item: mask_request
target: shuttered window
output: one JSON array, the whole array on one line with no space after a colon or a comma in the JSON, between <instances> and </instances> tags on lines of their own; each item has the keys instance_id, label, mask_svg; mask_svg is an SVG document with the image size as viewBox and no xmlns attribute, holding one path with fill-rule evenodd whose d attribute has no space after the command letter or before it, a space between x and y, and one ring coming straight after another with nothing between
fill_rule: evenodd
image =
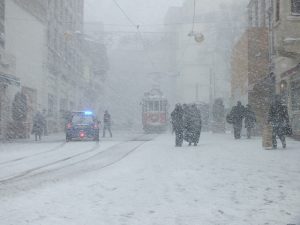
<instances>
[{"instance_id":1,"label":"shuttered window","mask_svg":"<svg viewBox=\"0 0 300 225\"><path fill-rule=\"evenodd\" d=\"M292 15L296 15L300 16L300 0L291 0L291 9Z\"/></svg>"}]
</instances>

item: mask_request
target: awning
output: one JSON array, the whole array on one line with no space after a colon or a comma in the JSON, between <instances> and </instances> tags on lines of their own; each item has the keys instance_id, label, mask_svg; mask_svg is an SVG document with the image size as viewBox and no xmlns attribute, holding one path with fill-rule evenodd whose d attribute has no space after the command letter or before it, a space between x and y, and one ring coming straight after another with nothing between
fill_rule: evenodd
<instances>
[{"instance_id":1,"label":"awning","mask_svg":"<svg viewBox=\"0 0 300 225\"><path fill-rule=\"evenodd\" d=\"M13 75L0 73L0 83L3 83L11 85L20 86L20 79L14 76Z\"/></svg>"},{"instance_id":2,"label":"awning","mask_svg":"<svg viewBox=\"0 0 300 225\"><path fill-rule=\"evenodd\" d=\"M281 77L284 78L284 77L291 76L297 74L300 70L300 63L298 64L285 72L281 74Z\"/></svg>"},{"instance_id":3,"label":"awning","mask_svg":"<svg viewBox=\"0 0 300 225\"><path fill-rule=\"evenodd\" d=\"M265 87L271 88L275 86L274 80L270 76L266 76L266 77L260 79L251 84L248 85L248 92L254 91L254 88L257 87L263 87L267 88Z\"/></svg>"}]
</instances>

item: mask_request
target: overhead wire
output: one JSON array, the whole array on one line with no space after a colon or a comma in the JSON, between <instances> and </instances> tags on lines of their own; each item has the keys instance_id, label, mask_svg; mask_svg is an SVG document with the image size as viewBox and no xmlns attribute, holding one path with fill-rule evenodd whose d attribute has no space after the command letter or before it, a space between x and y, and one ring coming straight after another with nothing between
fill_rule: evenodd
<instances>
[{"instance_id":1,"label":"overhead wire","mask_svg":"<svg viewBox=\"0 0 300 225\"><path fill-rule=\"evenodd\" d=\"M135 23L134 22L123 9L118 3L116 0L112 0L115 4L120 10L127 19L132 26L135 27L136 30L139 38L140 39L143 46L144 51L150 63L154 70L158 70L157 69L154 62L151 57L148 51L147 52L147 47L146 47L144 38L143 37L139 28L141 27Z\"/></svg>"},{"instance_id":2,"label":"overhead wire","mask_svg":"<svg viewBox=\"0 0 300 225\"><path fill-rule=\"evenodd\" d=\"M170 23L154 24L156 23L150 24L141 24L135 25L135 29L137 25L138 27L139 25L139 29L143 27L150 27L169 26L181 26L201 24L213 24L217 23L219 24L226 25L227 24L233 26L231 25L235 23L239 24L242 22L238 21L233 21L227 22L223 21L220 23L219 21L215 22L211 22L205 21L201 22L197 22L195 18L195 21L193 22L186 22L174 23ZM116 24L110 23L103 23L100 21L85 21L84 24L99 26L99 24L103 25L104 26L126 27L131 27L134 25L130 24L122 24L114 23ZM40 23L42 23L40 21L33 19L24 18L18 17L14 17L8 16L10 17L5 17L6 20L13 20L25 22ZM70 24L74 22L64 21L60 21L60 23L65 24ZM230 28L226 28L227 29L232 29L232 27L228 27ZM159 33L164 33L162 32L156 32ZM140 33L144 33L146 32L142 32ZM224 29L226 29L225 28L221 28Z\"/></svg>"},{"instance_id":3,"label":"overhead wire","mask_svg":"<svg viewBox=\"0 0 300 225\"><path fill-rule=\"evenodd\" d=\"M120 10L126 18L130 23L131 25L138 29L139 27L139 25L135 24L133 21L127 14L119 4L116 0L112 0L115 4Z\"/></svg>"},{"instance_id":4,"label":"overhead wire","mask_svg":"<svg viewBox=\"0 0 300 225\"><path fill-rule=\"evenodd\" d=\"M193 11L193 15L192 28L192 32L194 32L195 23L196 11L196 0L194 0L194 6L192 7L194 7Z\"/></svg>"},{"instance_id":5,"label":"overhead wire","mask_svg":"<svg viewBox=\"0 0 300 225\"><path fill-rule=\"evenodd\" d=\"M178 65L179 71L179 77L182 72L183 68L183 64L185 56L187 50L191 44L191 40L189 39L186 44L184 48L183 49L181 56L179 60L176 64ZM191 32L193 35L195 27L196 10L196 0L194 0L193 3L193 16L192 21L191 25L192 23L192 28Z\"/></svg>"}]
</instances>

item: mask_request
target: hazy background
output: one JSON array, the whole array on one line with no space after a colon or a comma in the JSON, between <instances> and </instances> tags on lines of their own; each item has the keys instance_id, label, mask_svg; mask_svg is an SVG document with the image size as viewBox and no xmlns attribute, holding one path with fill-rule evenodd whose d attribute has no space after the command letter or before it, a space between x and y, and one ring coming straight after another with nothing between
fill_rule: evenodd
<instances>
[{"instance_id":1,"label":"hazy background","mask_svg":"<svg viewBox=\"0 0 300 225\"><path fill-rule=\"evenodd\" d=\"M178 6L182 5L183 0L124 0L118 1L118 3L133 21L138 24L161 23L163 22L163 19L167 11L170 6ZM100 21L106 24L111 24L128 25L129 23L116 5L112 0L85 0L85 21Z\"/></svg>"},{"instance_id":2,"label":"hazy background","mask_svg":"<svg viewBox=\"0 0 300 225\"><path fill-rule=\"evenodd\" d=\"M171 110L176 102L187 103L198 101L206 103L212 102L214 98L221 97L228 104L230 93L230 59L232 44L239 35L240 31L240 15L245 15L248 0L196 0L196 22L195 27L196 31L204 33L205 41L200 44L196 43L193 38L188 36L192 28L193 16L193 0L85 0L85 32L96 40L103 41L107 51L109 66L104 84L100 109L100 113L106 109L112 112L116 123L125 125L134 124L140 125L141 119L141 110L140 103L144 93L155 86L159 86L169 101ZM170 20L166 21L167 12L178 9L173 7L180 7L181 13ZM166 27L163 23L170 23Z\"/></svg>"}]
</instances>

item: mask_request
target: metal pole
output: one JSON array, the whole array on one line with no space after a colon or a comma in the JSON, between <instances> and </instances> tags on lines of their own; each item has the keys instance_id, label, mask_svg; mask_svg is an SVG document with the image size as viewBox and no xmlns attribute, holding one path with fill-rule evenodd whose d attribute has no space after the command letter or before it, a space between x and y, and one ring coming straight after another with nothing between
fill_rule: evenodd
<instances>
[{"instance_id":1,"label":"metal pole","mask_svg":"<svg viewBox=\"0 0 300 225\"><path fill-rule=\"evenodd\" d=\"M210 77L209 92L209 125L211 131L212 129L212 125L213 119L212 115L213 101L213 74L212 69L211 67L209 73Z\"/></svg>"}]
</instances>

